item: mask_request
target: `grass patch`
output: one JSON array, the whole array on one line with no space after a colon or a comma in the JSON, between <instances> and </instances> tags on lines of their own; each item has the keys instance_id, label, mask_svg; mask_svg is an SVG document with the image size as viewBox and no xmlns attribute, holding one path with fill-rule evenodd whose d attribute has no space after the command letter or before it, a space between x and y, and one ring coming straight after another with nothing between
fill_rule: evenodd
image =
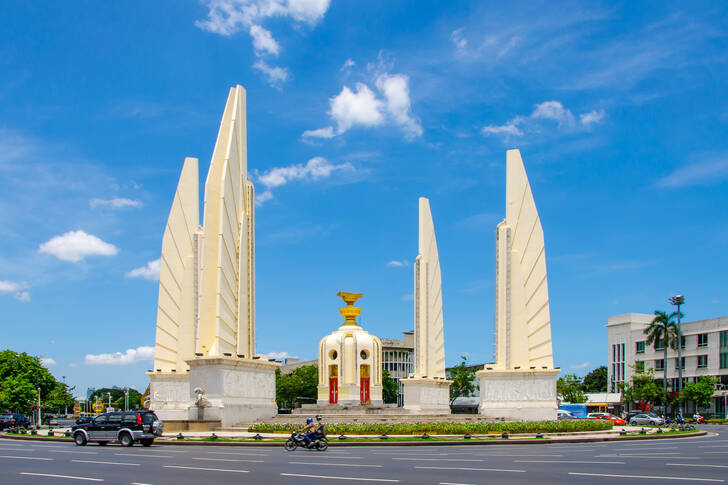
<instances>
[{"instance_id":1,"label":"grass patch","mask_svg":"<svg viewBox=\"0 0 728 485\"><path fill-rule=\"evenodd\" d=\"M613 425L610 421L596 420L588 420L568 421L524 422L457 423L424 423L402 424L352 423L347 423L326 425L327 435L352 434L358 435L377 434L397 435L436 434L451 435L501 433L506 432L510 434L523 433L554 433L600 431L612 429ZM248 432L267 433L290 433L299 427L294 425L278 424L255 424L248 427Z\"/></svg>"}]
</instances>

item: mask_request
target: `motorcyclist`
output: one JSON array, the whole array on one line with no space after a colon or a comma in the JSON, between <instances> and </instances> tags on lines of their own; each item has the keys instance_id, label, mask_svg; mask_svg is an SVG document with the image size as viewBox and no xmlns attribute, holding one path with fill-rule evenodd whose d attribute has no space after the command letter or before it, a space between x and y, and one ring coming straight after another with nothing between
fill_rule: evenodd
<instances>
[{"instance_id":1,"label":"motorcyclist","mask_svg":"<svg viewBox=\"0 0 728 485\"><path fill-rule=\"evenodd\" d=\"M312 440L311 438L314 433L317 425L311 417L306 419L306 425L301 429L297 431L304 436L305 444L307 447L311 444Z\"/></svg>"}]
</instances>

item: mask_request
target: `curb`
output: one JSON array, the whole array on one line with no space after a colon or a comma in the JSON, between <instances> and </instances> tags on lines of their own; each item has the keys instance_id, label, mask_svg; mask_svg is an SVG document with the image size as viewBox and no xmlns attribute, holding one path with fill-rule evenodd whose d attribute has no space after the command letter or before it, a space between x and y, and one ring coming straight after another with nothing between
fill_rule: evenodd
<instances>
[{"instance_id":1,"label":"curb","mask_svg":"<svg viewBox=\"0 0 728 485\"><path fill-rule=\"evenodd\" d=\"M659 435L655 434L639 436L588 437L579 437L571 439L561 439L555 440L546 438L542 439L484 440L442 441L431 440L398 442L385 440L365 442L348 442L336 440L329 441L329 447L383 446L448 446L471 445L506 445L537 444L547 445L552 444L618 441L652 440L661 439L676 439L698 437L707 435L709 431L702 430L678 435ZM280 447L282 442L263 442L195 441L155 440L154 445L215 446ZM53 437L11 436L3 435L1 439L74 443L67 438Z\"/></svg>"}]
</instances>

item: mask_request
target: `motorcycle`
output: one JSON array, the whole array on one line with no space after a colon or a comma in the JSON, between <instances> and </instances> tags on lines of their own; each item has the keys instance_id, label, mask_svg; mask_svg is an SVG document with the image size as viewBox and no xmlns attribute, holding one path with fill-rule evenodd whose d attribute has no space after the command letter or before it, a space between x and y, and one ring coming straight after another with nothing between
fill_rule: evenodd
<instances>
[{"instance_id":1,"label":"motorcycle","mask_svg":"<svg viewBox=\"0 0 728 485\"><path fill-rule=\"evenodd\" d=\"M705 418L701 415L697 414L693 416L694 421L698 424L705 424L706 422Z\"/></svg>"},{"instance_id":2,"label":"motorcycle","mask_svg":"<svg viewBox=\"0 0 728 485\"><path fill-rule=\"evenodd\" d=\"M328 442L324 433L320 431L314 432L310 438L310 442L307 442L304 434L294 431L289 439L284 444L285 451L293 451L298 447L309 449L314 449L320 451L325 451L328 447Z\"/></svg>"}]
</instances>

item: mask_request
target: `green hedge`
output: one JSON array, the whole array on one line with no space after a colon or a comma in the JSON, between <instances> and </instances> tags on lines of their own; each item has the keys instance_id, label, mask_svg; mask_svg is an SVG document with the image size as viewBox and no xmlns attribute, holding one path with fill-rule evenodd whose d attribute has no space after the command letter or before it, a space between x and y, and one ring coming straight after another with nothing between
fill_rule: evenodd
<instances>
[{"instance_id":1,"label":"green hedge","mask_svg":"<svg viewBox=\"0 0 728 485\"><path fill-rule=\"evenodd\" d=\"M329 435L340 434L368 435L385 433L389 435L417 434L428 433L455 435L469 433L473 434L498 433L506 432L511 433L549 433L608 430L614 427L609 420L573 420L534 422L494 422L472 423L441 423L388 424L360 423L336 424L326 425L326 431ZM255 424L248 427L248 432L269 433L281 432L290 433L300 426L280 424Z\"/></svg>"},{"instance_id":2,"label":"green hedge","mask_svg":"<svg viewBox=\"0 0 728 485\"><path fill-rule=\"evenodd\" d=\"M715 419L709 419L708 418L707 423L712 424L728 424L728 419L717 418Z\"/></svg>"}]
</instances>

